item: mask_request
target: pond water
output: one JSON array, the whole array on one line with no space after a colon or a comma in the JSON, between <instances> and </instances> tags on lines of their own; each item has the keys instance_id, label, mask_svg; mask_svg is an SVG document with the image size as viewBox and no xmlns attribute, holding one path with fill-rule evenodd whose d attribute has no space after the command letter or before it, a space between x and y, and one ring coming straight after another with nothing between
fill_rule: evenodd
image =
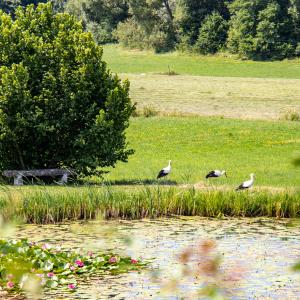
<instances>
[{"instance_id":1,"label":"pond water","mask_svg":"<svg viewBox=\"0 0 300 300\"><path fill-rule=\"evenodd\" d=\"M300 299L300 275L291 271L291 267L300 257L300 223L292 220L256 219L236 219L214 220L202 218L165 219L136 221L107 221L79 222L60 225L25 225L18 228L13 235L18 238L27 238L32 241L45 242L80 251L112 249L116 253L129 255L135 258L151 261L148 269L139 273L135 272L114 276L108 276L101 278L92 278L80 284L76 292L72 293L57 291L46 292L43 299L195 299L201 283L198 279L188 277L181 281L177 289L162 290L162 286L168 285L173 277L178 277L181 266L177 255L188 248L196 246L204 240L213 240L216 244L216 252L222 257L218 273L219 279L226 289L227 297L231 299ZM237 279L234 274L238 271L241 276ZM152 275L156 273L156 281Z\"/></svg>"}]
</instances>

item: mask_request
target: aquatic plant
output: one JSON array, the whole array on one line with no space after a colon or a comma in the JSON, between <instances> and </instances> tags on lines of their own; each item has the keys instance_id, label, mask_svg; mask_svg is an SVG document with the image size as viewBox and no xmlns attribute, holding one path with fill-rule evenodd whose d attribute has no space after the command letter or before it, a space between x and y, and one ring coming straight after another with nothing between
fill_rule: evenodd
<instances>
[{"instance_id":1,"label":"aquatic plant","mask_svg":"<svg viewBox=\"0 0 300 300\"><path fill-rule=\"evenodd\" d=\"M190 216L217 217L227 216L232 217L257 217L261 216L283 218L300 216L300 193L296 191L247 191L237 192L231 191L209 190L203 191L190 188L156 186L150 187L145 186L132 188L104 187L91 186L77 187L44 187L25 187L21 189L10 188L0 193L0 212L5 219L19 218L23 221L29 223L54 223L69 220L94 219L99 217L108 219L113 218L132 219L153 218L173 215Z\"/></svg>"},{"instance_id":2,"label":"aquatic plant","mask_svg":"<svg viewBox=\"0 0 300 300\"><path fill-rule=\"evenodd\" d=\"M80 283L82 275L86 281L86 275L95 274L103 275L108 274L118 274L130 271L136 271L141 269L146 264L130 257L124 257L111 253L92 253L80 254L72 251L62 250L61 247L53 247L48 244L39 245L23 239L18 241L14 240L0 240L0 287L7 291L19 293L23 291L28 285L28 281L36 291L36 287L53 288L64 288L72 291L76 290L77 286Z\"/></svg>"}]
</instances>

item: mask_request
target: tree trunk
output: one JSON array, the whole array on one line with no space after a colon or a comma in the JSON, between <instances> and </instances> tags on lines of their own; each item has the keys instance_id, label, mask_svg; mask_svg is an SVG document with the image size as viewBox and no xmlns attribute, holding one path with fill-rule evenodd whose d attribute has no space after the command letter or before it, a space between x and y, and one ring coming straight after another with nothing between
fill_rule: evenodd
<instances>
[{"instance_id":1,"label":"tree trunk","mask_svg":"<svg viewBox=\"0 0 300 300\"><path fill-rule=\"evenodd\" d=\"M20 164L23 170L25 169L25 167L21 151L20 150L19 146L16 142L16 148L18 155Z\"/></svg>"},{"instance_id":2,"label":"tree trunk","mask_svg":"<svg viewBox=\"0 0 300 300\"><path fill-rule=\"evenodd\" d=\"M169 4L169 1L167 0L163 0L163 2L167 11L170 21L173 21L173 14Z\"/></svg>"}]
</instances>

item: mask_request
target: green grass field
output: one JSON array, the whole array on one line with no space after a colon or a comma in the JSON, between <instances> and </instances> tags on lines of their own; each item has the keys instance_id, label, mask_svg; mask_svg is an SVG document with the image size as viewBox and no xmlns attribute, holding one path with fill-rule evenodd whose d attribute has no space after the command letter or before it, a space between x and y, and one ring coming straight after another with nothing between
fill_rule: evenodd
<instances>
[{"instance_id":1,"label":"green grass field","mask_svg":"<svg viewBox=\"0 0 300 300\"><path fill-rule=\"evenodd\" d=\"M167 54L154 54L150 52L127 51L115 45L104 46L104 58L113 72L118 72L122 79L128 78L131 84L130 95L133 101L137 103L138 110L151 106L161 114L167 114L217 116L222 116L231 118L254 119L278 119L282 118L291 111L300 111L300 60L276 62L264 62L242 61L231 58L196 56L175 53ZM165 75L169 68L180 74L176 76Z\"/></svg>"},{"instance_id":2,"label":"green grass field","mask_svg":"<svg viewBox=\"0 0 300 300\"><path fill-rule=\"evenodd\" d=\"M246 180L251 172L255 173L257 178L256 185L261 186L287 187L300 186L300 169L293 166L292 161L300 152L300 123L283 121L279 122L265 121L250 121L230 119L195 117L155 117L151 118L132 118L130 127L127 134L129 146L136 150L135 154L131 156L128 163L118 163L117 167L105 176L105 180L125 184L146 183L155 179L158 171L167 164L169 158L173 163L173 171L168 180L181 184L205 182L204 177L209 170L216 169L224 169L228 171L229 178L223 178L212 180L213 184L236 186L242 181Z\"/></svg>"},{"instance_id":3,"label":"green grass field","mask_svg":"<svg viewBox=\"0 0 300 300\"><path fill-rule=\"evenodd\" d=\"M154 54L150 52L129 51L115 45L104 46L104 58L113 72L119 72L122 78L128 78L131 83L131 97L137 104L138 109L149 106L163 114L163 116L151 118L133 118L128 133L128 140L131 147L137 151L126 163L120 163L104 177L107 181L128 184L153 182L160 168L164 167L171 158L173 162L173 171L169 179L171 183L183 184L192 183L207 186L204 176L211 169L227 169L230 178L222 178L211 181L215 185L234 187L247 178L252 171L256 174L256 186L281 187L291 187L300 186L300 169L293 166L292 161L300 152L300 122L290 122L281 120L284 114L290 110L300 111L300 60L274 62L263 62L243 61L232 58L196 56L178 53L164 54ZM213 116L219 115L226 117L171 117L166 115L174 113L179 114ZM168 68L180 74L179 76L170 76L161 74L167 72Z\"/></svg>"},{"instance_id":4,"label":"green grass field","mask_svg":"<svg viewBox=\"0 0 300 300\"><path fill-rule=\"evenodd\" d=\"M145 51L133 51L125 50L117 45L104 46L104 59L108 64L109 68L114 72L121 73L167 73L169 68L173 71L182 75L210 76L225 77L233 77L276 78L300 79L300 60L290 60L271 62L265 62L243 61L228 57L212 57L181 54L176 52L164 54L155 54Z\"/></svg>"}]
</instances>

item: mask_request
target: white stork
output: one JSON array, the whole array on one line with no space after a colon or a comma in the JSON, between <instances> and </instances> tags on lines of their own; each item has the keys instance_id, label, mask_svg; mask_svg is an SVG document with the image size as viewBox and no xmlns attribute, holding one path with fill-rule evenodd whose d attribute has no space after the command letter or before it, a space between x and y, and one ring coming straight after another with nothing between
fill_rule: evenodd
<instances>
[{"instance_id":1,"label":"white stork","mask_svg":"<svg viewBox=\"0 0 300 300\"><path fill-rule=\"evenodd\" d=\"M255 175L252 172L250 175L250 180L248 180L244 182L236 188L236 191L241 190L248 189L253 186L254 182Z\"/></svg>"},{"instance_id":2,"label":"white stork","mask_svg":"<svg viewBox=\"0 0 300 300\"><path fill-rule=\"evenodd\" d=\"M168 166L162 169L159 173L157 177L158 180L159 178L167 176L169 173L170 175L171 169L171 160L169 160L169 162Z\"/></svg>"},{"instance_id":3,"label":"white stork","mask_svg":"<svg viewBox=\"0 0 300 300\"><path fill-rule=\"evenodd\" d=\"M206 178L209 178L220 177L224 175L227 177L227 174L225 170L212 170L214 171L210 171L206 176Z\"/></svg>"}]
</instances>

